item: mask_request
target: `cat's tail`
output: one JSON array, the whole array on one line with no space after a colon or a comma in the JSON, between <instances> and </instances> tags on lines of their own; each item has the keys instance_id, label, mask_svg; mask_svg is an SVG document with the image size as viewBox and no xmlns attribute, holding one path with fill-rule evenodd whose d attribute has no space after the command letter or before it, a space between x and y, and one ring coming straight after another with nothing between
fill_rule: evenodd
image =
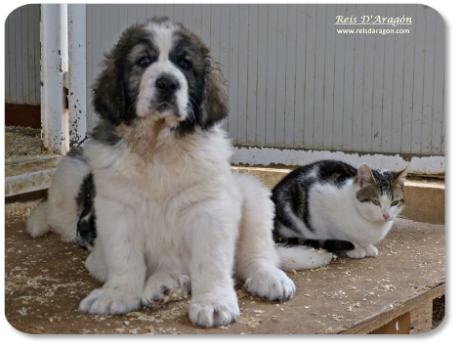
<instances>
[{"instance_id":1,"label":"cat's tail","mask_svg":"<svg viewBox=\"0 0 460 348\"><path fill-rule=\"evenodd\" d=\"M319 250L303 245L276 244L276 249L280 259L280 268L285 271L312 269L324 266L330 263L333 257L332 253L323 250Z\"/></svg>"},{"instance_id":2,"label":"cat's tail","mask_svg":"<svg viewBox=\"0 0 460 348\"><path fill-rule=\"evenodd\" d=\"M50 226L47 221L47 213L46 215L48 200L43 201L36 207L31 211L30 215L27 220L26 226L26 230L33 238L39 237L45 234L50 231Z\"/></svg>"},{"instance_id":3,"label":"cat's tail","mask_svg":"<svg viewBox=\"0 0 460 348\"><path fill-rule=\"evenodd\" d=\"M306 239L308 240L304 240L304 244L314 248L317 249L323 249L328 252L350 251L355 249L355 247L353 243L348 241L335 239L328 239L318 240Z\"/></svg>"}]
</instances>

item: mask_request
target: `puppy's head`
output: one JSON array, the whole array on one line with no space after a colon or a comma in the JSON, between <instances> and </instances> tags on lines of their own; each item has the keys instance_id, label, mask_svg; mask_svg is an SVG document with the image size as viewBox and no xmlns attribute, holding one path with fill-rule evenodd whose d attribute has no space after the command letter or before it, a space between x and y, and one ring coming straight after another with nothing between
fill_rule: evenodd
<instances>
[{"instance_id":1,"label":"puppy's head","mask_svg":"<svg viewBox=\"0 0 460 348\"><path fill-rule=\"evenodd\" d=\"M200 38L178 23L174 23L165 18L155 18L145 23L133 25L123 32L118 42L106 56L105 67L95 83L93 103L96 111L104 120L115 126L122 124L129 125L138 118L164 119L167 125L181 134L193 131L196 125L206 130L228 115L228 101L221 71L211 56L209 50Z\"/></svg>"}]
</instances>

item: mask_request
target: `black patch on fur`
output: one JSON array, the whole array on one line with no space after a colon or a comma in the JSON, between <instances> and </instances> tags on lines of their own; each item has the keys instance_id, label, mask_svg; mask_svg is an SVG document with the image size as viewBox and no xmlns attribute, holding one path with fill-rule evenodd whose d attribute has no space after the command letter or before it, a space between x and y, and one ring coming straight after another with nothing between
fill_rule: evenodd
<instances>
[{"instance_id":1,"label":"black patch on fur","mask_svg":"<svg viewBox=\"0 0 460 348\"><path fill-rule=\"evenodd\" d=\"M311 219L309 207L309 193L312 185L317 182L323 184L331 184L339 188L343 187L347 180L355 178L358 170L352 166L340 161L328 160L321 160L296 169L292 171L275 186L272 191L272 199L275 205L275 220L273 234L276 242L282 242L294 245L305 244L315 248L320 248L331 252L345 250L354 250L353 244L347 241L337 240L304 240L302 232L290 215L285 210L288 206L295 216L301 220L312 233L316 233L311 224ZM286 238L282 236L280 232L283 226L298 234L300 238ZM310 174L315 172L315 176Z\"/></svg>"},{"instance_id":2,"label":"black patch on fur","mask_svg":"<svg viewBox=\"0 0 460 348\"><path fill-rule=\"evenodd\" d=\"M67 153L68 156L79 160L84 162L87 163L87 160L85 156L84 155L84 148L80 146L79 146L69 150Z\"/></svg>"},{"instance_id":3,"label":"black patch on fur","mask_svg":"<svg viewBox=\"0 0 460 348\"><path fill-rule=\"evenodd\" d=\"M180 135L184 135L193 132L196 125L202 124L203 114L203 103L205 87L206 61L206 54L199 39L186 30L175 34L175 44L169 55L170 61L183 73L187 80L189 95L189 106L188 104L189 113L187 119L176 127L176 132ZM186 61L186 66L184 66L183 61Z\"/></svg>"},{"instance_id":4,"label":"black patch on fur","mask_svg":"<svg viewBox=\"0 0 460 348\"><path fill-rule=\"evenodd\" d=\"M327 251L328 252L332 252L347 251L354 250L354 246L351 242L343 240L325 239L327 240L316 240L309 239L305 240L305 245L307 245L316 249L322 249Z\"/></svg>"},{"instance_id":5,"label":"black patch on fur","mask_svg":"<svg viewBox=\"0 0 460 348\"><path fill-rule=\"evenodd\" d=\"M150 39L150 34L138 24L135 24L126 29L121 35L119 41L113 48L110 53L106 55L105 68L101 74L99 75L93 88L93 105L96 111L103 119L108 121L115 126L124 123L129 125L137 116L135 113L135 104L136 98L139 92L139 86L143 70L135 65L136 62L130 62L128 58L130 51L138 44L145 46L145 54L149 55L153 57L156 51ZM131 80L134 73L135 79L134 84Z\"/></svg>"},{"instance_id":6,"label":"black patch on fur","mask_svg":"<svg viewBox=\"0 0 460 348\"><path fill-rule=\"evenodd\" d=\"M333 184L339 188L341 188L346 182L348 180L355 177L357 173L357 169L350 165L341 161L327 160L316 162L316 166L317 170L317 176L322 184Z\"/></svg>"},{"instance_id":7,"label":"black patch on fur","mask_svg":"<svg viewBox=\"0 0 460 348\"><path fill-rule=\"evenodd\" d=\"M97 126L92 130L91 135L92 138L106 145L112 146L118 143L122 139L118 135L115 126L105 120L101 120Z\"/></svg>"},{"instance_id":8,"label":"black patch on fur","mask_svg":"<svg viewBox=\"0 0 460 348\"><path fill-rule=\"evenodd\" d=\"M328 160L323 160L296 169L292 171L276 185L272 192L272 199L275 204L275 231L280 228L280 223L302 236L302 232L297 227L293 220L285 211L285 204L289 205L294 215L301 219L312 233L315 233L310 221L311 217L309 213L309 192L312 185L318 181L322 184L332 184L340 188L346 183L346 181L355 177L357 173L357 169L346 163L340 161ZM315 177L308 177L312 172L316 172Z\"/></svg>"},{"instance_id":9,"label":"black patch on fur","mask_svg":"<svg viewBox=\"0 0 460 348\"><path fill-rule=\"evenodd\" d=\"M278 236L275 240L276 243L288 248L297 246L302 245L312 248L316 249L320 249L324 250L328 252L334 252L347 251L354 250L354 246L351 242L343 240L336 240L332 239L320 240L309 239L297 238L285 238Z\"/></svg>"},{"instance_id":10,"label":"black patch on fur","mask_svg":"<svg viewBox=\"0 0 460 348\"><path fill-rule=\"evenodd\" d=\"M283 179L278 183L272 191L272 199L275 204L275 232L281 228L280 224L290 229L301 236L303 235L301 230L297 228L297 226L290 216L285 211L285 205L288 205L293 213L302 220L309 229L314 233L314 231L311 227L309 209L309 198L306 192L309 192L310 186L316 181L313 179L306 179L305 177L313 169L302 167L291 172Z\"/></svg>"},{"instance_id":11,"label":"black patch on fur","mask_svg":"<svg viewBox=\"0 0 460 348\"><path fill-rule=\"evenodd\" d=\"M372 175L374 179L375 183L375 184L380 195L382 195L386 193L392 200L394 199L393 194L393 183L395 178L393 176L392 172L388 171L384 171L372 170L371 168Z\"/></svg>"},{"instance_id":12,"label":"black patch on fur","mask_svg":"<svg viewBox=\"0 0 460 348\"><path fill-rule=\"evenodd\" d=\"M96 228L96 217L94 207L94 199L96 192L92 173L89 173L84 179L81 185L76 201L81 212L77 226L77 243L81 248L86 249L90 246L94 246L94 241L97 237Z\"/></svg>"}]
</instances>

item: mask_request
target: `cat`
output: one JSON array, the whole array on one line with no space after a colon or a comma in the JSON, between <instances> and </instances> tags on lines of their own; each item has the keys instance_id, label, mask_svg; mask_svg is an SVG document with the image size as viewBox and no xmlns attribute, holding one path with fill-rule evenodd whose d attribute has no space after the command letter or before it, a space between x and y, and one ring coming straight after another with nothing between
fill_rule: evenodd
<instances>
[{"instance_id":1,"label":"cat","mask_svg":"<svg viewBox=\"0 0 460 348\"><path fill-rule=\"evenodd\" d=\"M344 162L335 160L321 160L293 170L272 189L272 198L276 208L273 234L276 242L294 246L302 243L315 248L322 248L329 252L344 251L351 258L376 257L379 251L374 244L385 238L392 226L395 219L404 207L404 182L408 168L398 172L387 170L371 169L364 163L358 169Z\"/></svg>"}]
</instances>

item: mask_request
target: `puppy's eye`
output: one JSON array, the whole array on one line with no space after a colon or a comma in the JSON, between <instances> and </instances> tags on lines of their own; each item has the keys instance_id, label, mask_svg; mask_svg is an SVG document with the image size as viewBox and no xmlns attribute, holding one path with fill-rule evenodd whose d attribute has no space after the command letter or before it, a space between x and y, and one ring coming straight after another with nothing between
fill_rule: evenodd
<instances>
[{"instance_id":1,"label":"puppy's eye","mask_svg":"<svg viewBox=\"0 0 460 348\"><path fill-rule=\"evenodd\" d=\"M191 66L191 65L190 61L185 58L182 58L179 62L179 66L185 70L189 70Z\"/></svg>"},{"instance_id":2,"label":"puppy's eye","mask_svg":"<svg viewBox=\"0 0 460 348\"><path fill-rule=\"evenodd\" d=\"M151 59L147 56L145 56L141 58L138 61L138 65L145 67L151 64Z\"/></svg>"}]
</instances>

